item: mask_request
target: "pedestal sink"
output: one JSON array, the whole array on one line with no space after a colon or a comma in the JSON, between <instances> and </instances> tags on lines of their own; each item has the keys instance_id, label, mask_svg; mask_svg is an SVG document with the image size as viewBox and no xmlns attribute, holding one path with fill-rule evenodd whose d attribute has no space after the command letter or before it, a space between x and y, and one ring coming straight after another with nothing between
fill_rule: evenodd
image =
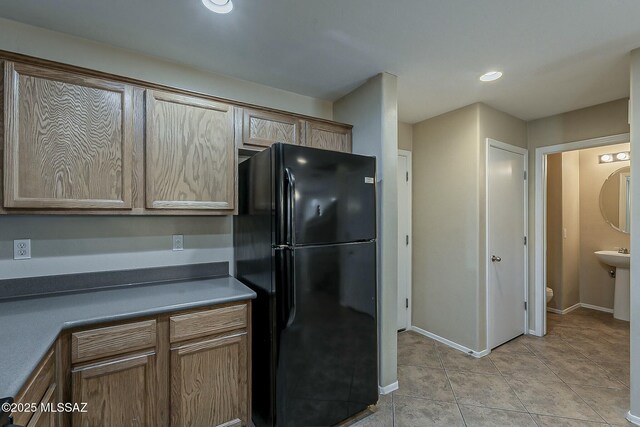
<instances>
[{"instance_id":1,"label":"pedestal sink","mask_svg":"<svg viewBox=\"0 0 640 427\"><path fill-rule=\"evenodd\" d=\"M614 295L614 318L621 320L629 321L630 317L630 254L625 254L614 251L596 251L595 254L601 262L616 268L616 273Z\"/></svg>"}]
</instances>

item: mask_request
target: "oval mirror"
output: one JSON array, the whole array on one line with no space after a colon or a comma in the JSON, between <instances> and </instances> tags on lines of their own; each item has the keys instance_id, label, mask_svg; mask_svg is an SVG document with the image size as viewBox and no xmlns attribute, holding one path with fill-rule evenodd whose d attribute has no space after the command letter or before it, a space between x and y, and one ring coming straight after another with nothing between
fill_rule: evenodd
<instances>
[{"instance_id":1,"label":"oval mirror","mask_svg":"<svg viewBox=\"0 0 640 427\"><path fill-rule=\"evenodd\" d=\"M601 212L605 220L615 229L629 235L631 216L630 208L631 204L630 171L630 167L626 166L617 170L609 176L602 186L600 194L600 206Z\"/></svg>"}]
</instances>

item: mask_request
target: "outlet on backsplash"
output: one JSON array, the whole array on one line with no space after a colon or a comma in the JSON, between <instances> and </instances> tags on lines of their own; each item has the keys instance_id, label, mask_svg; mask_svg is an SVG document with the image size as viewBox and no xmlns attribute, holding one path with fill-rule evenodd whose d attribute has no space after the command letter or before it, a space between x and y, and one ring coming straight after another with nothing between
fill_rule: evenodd
<instances>
[{"instance_id":1,"label":"outlet on backsplash","mask_svg":"<svg viewBox=\"0 0 640 427\"><path fill-rule=\"evenodd\" d=\"M21 239L19 240L14 240L14 260L31 259L31 239Z\"/></svg>"},{"instance_id":2,"label":"outlet on backsplash","mask_svg":"<svg viewBox=\"0 0 640 427\"><path fill-rule=\"evenodd\" d=\"M183 235L173 235L172 240L173 241L172 248L173 251L183 251L184 249L184 239Z\"/></svg>"}]
</instances>

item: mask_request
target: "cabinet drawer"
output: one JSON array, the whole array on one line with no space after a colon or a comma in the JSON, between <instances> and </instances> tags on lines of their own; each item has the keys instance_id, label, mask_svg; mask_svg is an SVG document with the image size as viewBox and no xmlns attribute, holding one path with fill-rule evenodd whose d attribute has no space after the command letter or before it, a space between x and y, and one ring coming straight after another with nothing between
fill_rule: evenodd
<instances>
[{"instance_id":1,"label":"cabinet drawer","mask_svg":"<svg viewBox=\"0 0 640 427\"><path fill-rule=\"evenodd\" d=\"M130 351L146 348L155 347L156 341L156 320L147 320L138 322L77 332L73 333L71 337L72 363L105 357Z\"/></svg>"},{"instance_id":2,"label":"cabinet drawer","mask_svg":"<svg viewBox=\"0 0 640 427\"><path fill-rule=\"evenodd\" d=\"M204 336L210 335L246 327L247 323L247 304L236 305L180 315L171 316L170 321L170 341L174 342Z\"/></svg>"}]
</instances>

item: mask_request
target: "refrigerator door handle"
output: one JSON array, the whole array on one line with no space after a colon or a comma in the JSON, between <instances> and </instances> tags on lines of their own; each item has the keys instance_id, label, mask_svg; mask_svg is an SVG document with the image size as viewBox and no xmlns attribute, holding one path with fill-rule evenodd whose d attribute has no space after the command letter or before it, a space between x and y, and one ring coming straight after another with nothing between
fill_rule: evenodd
<instances>
[{"instance_id":1,"label":"refrigerator door handle","mask_svg":"<svg viewBox=\"0 0 640 427\"><path fill-rule=\"evenodd\" d=\"M288 327L294 322L296 315L296 300L297 296L295 278L295 251L292 249L287 249L286 251L288 255L287 270L286 274L287 288L287 297L289 302L288 307L289 305L286 322L286 326Z\"/></svg>"},{"instance_id":2,"label":"refrigerator door handle","mask_svg":"<svg viewBox=\"0 0 640 427\"><path fill-rule=\"evenodd\" d=\"M287 233L286 240L287 244L294 246L295 244L295 177L292 172L290 168L285 168L286 179L288 183L287 210Z\"/></svg>"}]
</instances>

